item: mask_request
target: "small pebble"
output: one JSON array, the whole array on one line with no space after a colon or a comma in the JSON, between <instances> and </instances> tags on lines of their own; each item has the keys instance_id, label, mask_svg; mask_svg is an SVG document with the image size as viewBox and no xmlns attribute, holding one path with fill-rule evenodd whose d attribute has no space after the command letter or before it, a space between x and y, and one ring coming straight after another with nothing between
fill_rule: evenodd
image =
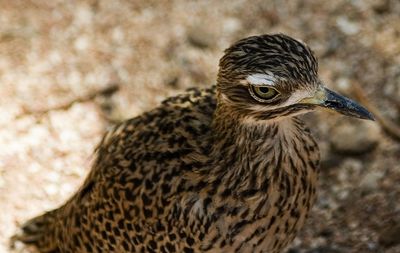
<instances>
[{"instance_id":1,"label":"small pebble","mask_svg":"<svg viewBox=\"0 0 400 253\"><path fill-rule=\"evenodd\" d=\"M51 171L47 173L46 178L49 182L54 183L56 183L60 181L60 174L58 172L54 171Z\"/></svg>"},{"instance_id":2,"label":"small pebble","mask_svg":"<svg viewBox=\"0 0 400 253\"><path fill-rule=\"evenodd\" d=\"M341 154L348 155L358 155L366 153L372 151L377 145L381 137L380 132L379 126L375 122L362 120L356 120L348 118L345 120L339 121L337 125L331 130L331 134L330 138L331 146L334 152Z\"/></svg>"},{"instance_id":3,"label":"small pebble","mask_svg":"<svg viewBox=\"0 0 400 253\"><path fill-rule=\"evenodd\" d=\"M57 194L58 192L58 186L57 186L53 184L49 184L45 186L44 185L44 189L47 195L49 196L53 196Z\"/></svg>"},{"instance_id":4,"label":"small pebble","mask_svg":"<svg viewBox=\"0 0 400 253\"><path fill-rule=\"evenodd\" d=\"M371 190L376 189L378 185L378 181L384 176L384 172L382 171L372 171L364 176L361 180L360 183L360 187L364 190Z\"/></svg>"},{"instance_id":5,"label":"small pebble","mask_svg":"<svg viewBox=\"0 0 400 253\"><path fill-rule=\"evenodd\" d=\"M346 17L345 16L341 16L337 18L336 22L337 26L344 34L349 35L353 35L359 32L360 29L358 24L357 23L350 20Z\"/></svg>"},{"instance_id":6,"label":"small pebble","mask_svg":"<svg viewBox=\"0 0 400 253\"><path fill-rule=\"evenodd\" d=\"M203 28L200 26L195 26L190 28L187 34L187 38L190 44L195 47L202 49L208 48L215 44L215 38L208 32Z\"/></svg>"}]
</instances>

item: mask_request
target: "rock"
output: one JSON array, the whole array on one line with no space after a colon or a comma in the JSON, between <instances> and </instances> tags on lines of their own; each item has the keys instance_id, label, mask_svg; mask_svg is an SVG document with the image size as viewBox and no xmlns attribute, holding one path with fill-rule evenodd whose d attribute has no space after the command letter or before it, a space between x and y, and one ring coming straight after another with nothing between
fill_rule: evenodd
<instances>
[{"instance_id":1,"label":"rock","mask_svg":"<svg viewBox=\"0 0 400 253\"><path fill-rule=\"evenodd\" d=\"M367 174L361 179L360 183L360 187L364 190L372 190L378 187L378 182L384 175L383 171L374 171Z\"/></svg>"},{"instance_id":2,"label":"rock","mask_svg":"<svg viewBox=\"0 0 400 253\"><path fill-rule=\"evenodd\" d=\"M352 119L346 118L346 120L340 121L331 131L330 141L332 150L338 154L349 155L357 155L366 153L372 151L377 145L381 137L380 132L379 126L375 122L362 120Z\"/></svg>"},{"instance_id":3,"label":"rock","mask_svg":"<svg viewBox=\"0 0 400 253\"><path fill-rule=\"evenodd\" d=\"M232 34L237 33L241 28L242 30L242 25L241 20L236 18L230 17L228 18L223 19L223 25L222 23L224 33L227 34Z\"/></svg>"},{"instance_id":4,"label":"rock","mask_svg":"<svg viewBox=\"0 0 400 253\"><path fill-rule=\"evenodd\" d=\"M215 39L213 35L209 32L200 26L194 26L188 29L187 36L188 42L195 47L202 49L208 48L216 44Z\"/></svg>"},{"instance_id":5,"label":"rock","mask_svg":"<svg viewBox=\"0 0 400 253\"><path fill-rule=\"evenodd\" d=\"M367 242L367 248L371 251L376 251L378 249L379 245L377 243L373 242Z\"/></svg>"},{"instance_id":6,"label":"rock","mask_svg":"<svg viewBox=\"0 0 400 253\"><path fill-rule=\"evenodd\" d=\"M58 185L53 184L49 184L49 185L44 186L44 190L48 196L54 196L59 193Z\"/></svg>"},{"instance_id":7,"label":"rock","mask_svg":"<svg viewBox=\"0 0 400 253\"><path fill-rule=\"evenodd\" d=\"M358 23L350 20L345 16L339 16L336 21L336 24L340 31L347 35L353 35L359 32L360 28Z\"/></svg>"},{"instance_id":8,"label":"rock","mask_svg":"<svg viewBox=\"0 0 400 253\"><path fill-rule=\"evenodd\" d=\"M360 176L363 171L363 164L360 160L352 158L340 158L339 156L338 160L342 160L342 163L340 167L340 170L337 171L337 178L340 183L340 185L348 183L350 183L354 177L359 178ZM342 189L342 186L338 188Z\"/></svg>"}]
</instances>

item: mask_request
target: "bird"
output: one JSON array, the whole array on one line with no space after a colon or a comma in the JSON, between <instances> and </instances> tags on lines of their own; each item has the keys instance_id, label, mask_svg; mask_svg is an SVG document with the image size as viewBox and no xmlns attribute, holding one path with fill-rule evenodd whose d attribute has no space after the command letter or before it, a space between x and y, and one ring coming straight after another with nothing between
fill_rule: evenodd
<instances>
[{"instance_id":1,"label":"bird","mask_svg":"<svg viewBox=\"0 0 400 253\"><path fill-rule=\"evenodd\" d=\"M226 49L219 63L219 69L215 84L205 88L191 88L176 96L165 99L158 107L116 125L104 135L95 151L95 158L87 178L75 194L60 207L47 212L24 223L12 240L35 246L41 252L172 252L195 253L200 252L281 253L295 237L304 224L316 199L320 157L318 145L301 115L319 109L326 109L357 118L373 120L373 115L354 101L327 88L318 76L318 61L312 50L303 42L283 34L264 34L243 38Z\"/></svg>"}]
</instances>

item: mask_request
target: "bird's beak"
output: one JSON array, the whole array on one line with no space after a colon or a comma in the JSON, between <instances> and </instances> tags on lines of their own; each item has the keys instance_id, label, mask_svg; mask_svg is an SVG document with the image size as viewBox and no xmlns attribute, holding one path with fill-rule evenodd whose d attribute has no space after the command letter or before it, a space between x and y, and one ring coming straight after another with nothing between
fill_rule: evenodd
<instances>
[{"instance_id":1,"label":"bird's beak","mask_svg":"<svg viewBox=\"0 0 400 253\"><path fill-rule=\"evenodd\" d=\"M302 99L300 102L302 104L311 104L316 105L333 110L340 113L345 115L362 119L374 120L373 115L365 108L354 101L348 98L334 92L322 86L321 86L314 95L314 96Z\"/></svg>"}]
</instances>

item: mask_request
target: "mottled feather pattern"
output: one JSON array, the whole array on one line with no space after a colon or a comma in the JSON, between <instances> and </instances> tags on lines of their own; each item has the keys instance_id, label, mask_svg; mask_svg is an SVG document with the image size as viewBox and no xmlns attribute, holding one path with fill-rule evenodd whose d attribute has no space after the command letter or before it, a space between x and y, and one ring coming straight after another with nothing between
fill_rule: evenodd
<instances>
[{"instance_id":1,"label":"mottled feather pattern","mask_svg":"<svg viewBox=\"0 0 400 253\"><path fill-rule=\"evenodd\" d=\"M319 148L305 125L296 115L313 109L306 105L279 106L287 100L292 92L298 89L313 89L318 85L317 62L310 49L303 44L284 35L264 35L251 37L238 42L228 49L220 62L220 69L216 86L206 89L193 88L180 95L166 99L159 107L117 125L104 136L96 151L96 157L91 170L82 187L61 207L47 214L51 224L46 225L46 233L28 230L28 223L23 228L26 232L18 239L37 246L42 252L175 252L193 253L198 252L279 253L291 242L304 223L315 199L319 164ZM253 73L271 73L277 77L277 88L281 89L282 96L273 103L261 103L250 97L246 77ZM35 240L27 241L30 235L36 235Z\"/></svg>"}]
</instances>

